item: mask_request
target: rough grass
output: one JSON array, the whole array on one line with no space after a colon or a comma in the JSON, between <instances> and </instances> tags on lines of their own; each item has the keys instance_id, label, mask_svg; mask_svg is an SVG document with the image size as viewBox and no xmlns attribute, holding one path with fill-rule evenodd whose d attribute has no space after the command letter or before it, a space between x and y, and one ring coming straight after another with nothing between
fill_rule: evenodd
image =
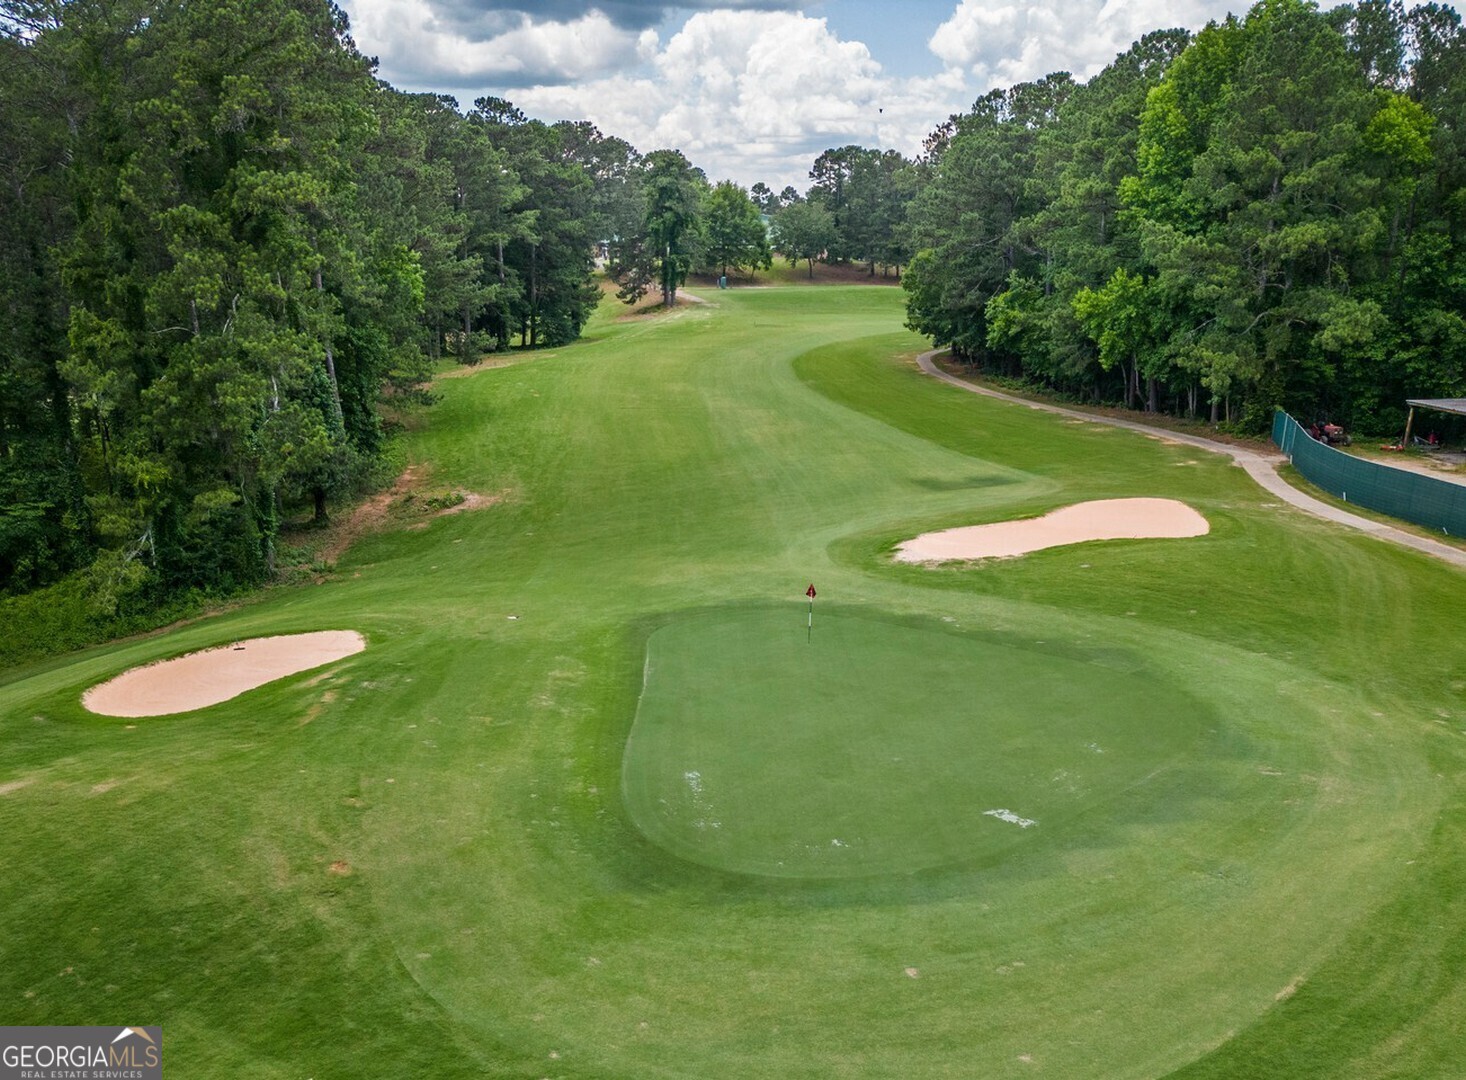
<instances>
[{"instance_id":1,"label":"rough grass","mask_svg":"<svg viewBox=\"0 0 1466 1080\"><path fill-rule=\"evenodd\" d=\"M0 997L10 1024L160 1022L179 1075L614 1077L1399 1076L1452 1076L1461 1058L1465 705L1460 573L1274 505L1237 470L1195 450L966 396L915 374L896 289L729 290L651 321L600 316L581 345L438 384L442 397L408 450L445 490L506 493L498 504L367 537L343 556L334 578L156 638L92 650L0 686L0 825L6 836ZM833 703L785 731L767 716L771 687L748 680L744 715L781 742L763 758L737 743L732 712L700 717L705 739L743 784L746 819L764 829L811 804L776 802L784 784L824 785L826 813L865 813L859 795L883 772L873 758L830 761L842 710L886 751L895 737L878 726L909 686L916 747L935 776L926 799L877 791L893 825L863 875L769 875L754 843L728 854L677 847L697 830L658 836L632 783L687 785L671 713L663 711L660 759L636 760L646 656L709 613L789 611L798 648L810 580L830 614L875 624L831 671ZM987 818L960 778L982 758L972 745L938 753L956 715L935 708L972 674L1001 670L1012 709L1035 671L994 658L1047 648L1069 709L1087 715L1075 686L1110 708L1128 758L1063 788L1078 727L1006 733L1000 778L1054 808L1028 831ZM235 638L341 626L367 633L367 653L191 715L133 722L89 717L77 704L81 689L130 665ZM890 562L890 546L915 532L1127 494L1182 498L1212 521L1204 539L1097 543L936 572ZM1141 735L1166 717L1155 691L1197 703L1173 741L1149 748ZM840 689L909 655L924 685L893 675L864 695ZM717 631L673 645L686 662L734 651ZM973 810L1012 845L962 850Z\"/></svg>"}]
</instances>

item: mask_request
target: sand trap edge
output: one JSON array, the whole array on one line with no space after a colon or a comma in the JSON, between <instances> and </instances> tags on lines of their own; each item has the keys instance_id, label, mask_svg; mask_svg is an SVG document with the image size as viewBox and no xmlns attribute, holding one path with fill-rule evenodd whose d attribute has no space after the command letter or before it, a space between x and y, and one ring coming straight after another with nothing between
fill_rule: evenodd
<instances>
[{"instance_id":1,"label":"sand trap edge","mask_svg":"<svg viewBox=\"0 0 1466 1080\"><path fill-rule=\"evenodd\" d=\"M98 715L123 718L156 717L188 712L218 704L269 683L340 660L365 650L366 638L356 631L334 630L244 639L130 669L83 692L82 707Z\"/></svg>"},{"instance_id":2,"label":"sand trap edge","mask_svg":"<svg viewBox=\"0 0 1466 1080\"><path fill-rule=\"evenodd\" d=\"M1057 509L1039 517L961 527L921 535L898 544L894 557L898 563L931 563L1015 557L1054 547L1104 540L1123 539L1179 539L1207 535L1211 525L1197 510L1178 500L1161 498L1125 498L1082 502Z\"/></svg>"}]
</instances>

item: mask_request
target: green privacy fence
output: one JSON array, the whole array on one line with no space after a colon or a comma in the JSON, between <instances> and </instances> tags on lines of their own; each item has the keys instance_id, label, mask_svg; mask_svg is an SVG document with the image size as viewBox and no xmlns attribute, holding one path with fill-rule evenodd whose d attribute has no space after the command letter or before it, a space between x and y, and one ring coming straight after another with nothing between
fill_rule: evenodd
<instances>
[{"instance_id":1,"label":"green privacy fence","mask_svg":"<svg viewBox=\"0 0 1466 1080\"><path fill-rule=\"evenodd\" d=\"M1466 536L1466 486L1383 465L1347 454L1312 438L1293 418L1279 409L1273 418L1272 440L1306 479L1347 502L1458 537Z\"/></svg>"}]
</instances>

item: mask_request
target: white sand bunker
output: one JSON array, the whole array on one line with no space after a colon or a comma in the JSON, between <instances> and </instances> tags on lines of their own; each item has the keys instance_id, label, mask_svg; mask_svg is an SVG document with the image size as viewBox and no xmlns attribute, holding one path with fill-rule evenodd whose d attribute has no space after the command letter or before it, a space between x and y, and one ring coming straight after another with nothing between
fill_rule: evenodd
<instances>
[{"instance_id":1,"label":"white sand bunker","mask_svg":"<svg viewBox=\"0 0 1466 1080\"><path fill-rule=\"evenodd\" d=\"M353 631L325 631L250 639L130 670L85 692L81 701L86 709L104 716L140 717L176 714L215 705L272 681L329 663L366 649L365 638Z\"/></svg>"},{"instance_id":2,"label":"white sand bunker","mask_svg":"<svg viewBox=\"0 0 1466 1080\"><path fill-rule=\"evenodd\" d=\"M1047 548L1097 540L1194 537L1209 533L1209 523L1200 513L1180 501L1156 498L1129 498L1084 502L1050 512L1042 517L959 528L924 534L897 546L896 561L913 563L1017 556Z\"/></svg>"}]
</instances>

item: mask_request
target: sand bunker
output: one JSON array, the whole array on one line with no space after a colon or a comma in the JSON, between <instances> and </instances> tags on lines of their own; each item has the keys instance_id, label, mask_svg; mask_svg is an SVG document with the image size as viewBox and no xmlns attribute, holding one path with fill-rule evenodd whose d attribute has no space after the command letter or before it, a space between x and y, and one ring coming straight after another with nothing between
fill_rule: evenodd
<instances>
[{"instance_id":1,"label":"sand bunker","mask_svg":"<svg viewBox=\"0 0 1466 1080\"><path fill-rule=\"evenodd\" d=\"M217 704L264 684L364 651L366 640L355 631L324 631L310 633L250 639L130 670L85 692L81 701L88 710L103 715L121 717L157 716L185 712Z\"/></svg>"},{"instance_id":2,"label":"sand bunker","mask_svg":"<svg viewBox=\"0 0 1466 1080\"><path fill-rule=\"evenodd\" d=\"M1047 548L1095 540L1192 537L1208 534L1209 524L1201 514L1180 501L1155 498L1130 498L1085 502L1050 512L1042 517L952 529L922 535L898 545L895 560L912 563L1016 556Z\"/></svg>"}]
</instances>

